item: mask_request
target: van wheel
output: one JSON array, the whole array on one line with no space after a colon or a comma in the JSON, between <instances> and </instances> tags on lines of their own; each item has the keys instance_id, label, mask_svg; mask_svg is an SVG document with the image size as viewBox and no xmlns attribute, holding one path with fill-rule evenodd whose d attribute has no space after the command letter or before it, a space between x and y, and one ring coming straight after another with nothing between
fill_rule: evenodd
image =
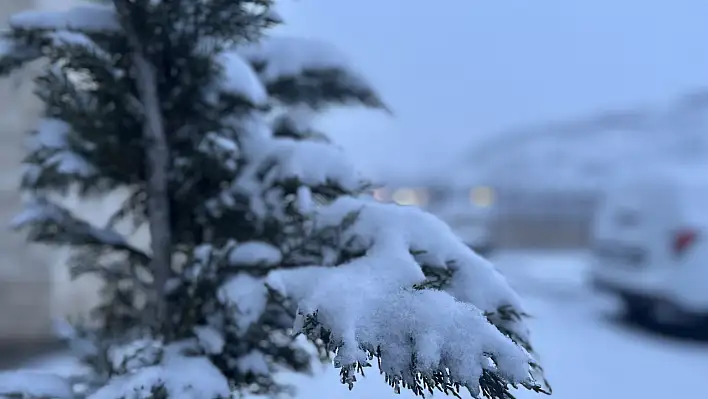
<instances>
[{"instance_id":1,"label":"van wheel","mask_svg":"<svg viewBox=\"0 0 708 399\"><path fill-rule=\"evenodd\" d=\"M655 322L653 312L654 302L646 298L643 298L630 295L622 295L622 301L624 305L624 316L628 321L644 325L652 324Z\"/></svg>"},{"instance_id":2,"label":"van wheel","mask_svg":"<svg viewBox=\"0 0 708 399\"><path fill-rule=\"evenodd\" d=\"M671 328L684 328L697 324L697 320L670 303L662 301L658 301L654 306L652 310L652 318L659 325Z\"/></svg>"},{"instance_id":3,"label":"van wheel","mask_svg":"<svg viewBox=\"0 0 708 399\"><path fill-rule=\"evenodd\" d=\"M708 340L708 317L704 316L696 324L693 331L694 335L702 339L707 340Z\"/></svg>"},{"instance_id":4,"label":"van wheel","mask_svg":"<svg viewBox=\"0 0 708 399\"><path fill-rule=\"evenodd\" d=\"M708 321L701 314L689 313L676 306L669 303L665 303L659 302L654 309L653 318L656 325L671 333L689 337L704 339L708 338Z\"/></svg>"}]
</instances>

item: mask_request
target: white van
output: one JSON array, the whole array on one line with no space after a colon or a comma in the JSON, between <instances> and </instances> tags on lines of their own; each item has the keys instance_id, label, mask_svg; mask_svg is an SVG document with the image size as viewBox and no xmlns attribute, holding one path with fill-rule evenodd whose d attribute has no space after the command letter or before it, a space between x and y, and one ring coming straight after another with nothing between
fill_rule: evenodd
<instances>
[{"instance_id":1,"label":"white van","mask_svg":"<svg viewBox=\"0 0 708 399\"><path fill-rule=\"evenodd\" d=\"M647 167L620 177L609 187L596 215L593 233L591 279L596 288L618 295L626 305L627 315L636 320L662 325L704 328L708 331L708 164L687 166L663 166Z\"/></svg>"}]
</instances>

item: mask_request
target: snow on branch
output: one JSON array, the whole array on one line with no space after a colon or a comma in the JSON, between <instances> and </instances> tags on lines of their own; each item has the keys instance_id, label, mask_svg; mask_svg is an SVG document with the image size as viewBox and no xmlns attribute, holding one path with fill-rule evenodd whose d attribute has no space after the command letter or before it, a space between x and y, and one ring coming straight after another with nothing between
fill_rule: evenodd
<instances>
[{"instance_id":1,"label":"snow on branch","mask_svg":"<svg viewBox=\"0 0 708 399\"><path fill-rule=\"evenodd\" d=\"M8 75L18 70L28 63L29 63L41 57L42 55L40 50L23 44L11 38L10 32L4 32L0 38L0 76Z\"/></svg>"},{"instance_id":2,"label":"snow on branch","mask_svg":"<svg viewBox=\"0 0 708 399\"><path fill-rule=\"evenodd\" d=\"M218 298L221 303L232 310L234 316L234 333L240 337L244 336L252 325L257 323L261 318L266 310L269 297L263 278L257 277L244 273L240 273L228 278L218 290Z\"/></svg>"},{"instance_id":3,"label":"snow on branch","mask_svg":"<svg viewBox=\"0 0 708 399\"><path fill-rule=\"evenodd\" d=\"M161 352L160 361L156 364L137 368L125 374L119 374L109 380L107 384L88 396L88 399L143 398L154 397L204 399L225 399L230 397L231 391L227 380L208 358L186 356L178 343L166 347Z\"/></svg>"},{"instance_id":4,"label":"snow on branch","mask_svg":"<svg viewBox=\"0 0 708 399\"><path fill-rule=\"evenodd\" d=\"M458 300L470 303L485 311L494 311L501 306L509 305L517 309L523 309L519 297L491 262L478 255L460 240L448 225L433 215L415 207L384 203L351 197L341 197L329 206L320 209L317 215L317 222L319 226L337 225L353 211L360 211L359 216L353 226L345 234L343 241L354 241L371 251L387 252L403 254L412 252L415 262L411 270L411 277L415 279L424 277L423 268L452 271L453 275L446 289Z\"/></svg>"},{"instance_id":5,"label":"snow on branch","mask_svg":"<svg viewBox=\"0 0 708 399\"><path fill-rule=\"evenodd\" d=\"M65 30L58 30L56 31L48 32L45 37L50 40L53 50L62 49L70 49L74 50L78 49L83 52L88 53L96 57L100 60L107 63L111 63L112 56L104 50L93 40L87 35L81 32Z\"/></svg>"},{"instance_id":6,"label":"snow on branch","mask_svg":"<svg viewBox=\"0 0 708 399\"><path fill-rule=\"evenodd\" d=\"M365 186L365 182L355 165L342 150L328 143L322 142L285 139L274 139L272 157L277 161L277 169L274 173L274 181L285 181L291 179L295 179L303 185L314 187L325 185L332 185L340 187L343 191L356 191Z\"/></svg>"},{"instance_id":7,"label":"snow on branch","mask_svg":"<svg viewBox=\"0 0 708 399\"><path fill-rule=\"evenodd\" d=\"M333 103L343 104L358 103L373 108L388 109L366 79L354 70L348 60L335 48L327 43L305 38L281 37L269 37L250 44L241 46L236 50L252 64L267 88L269 95L286 104L297 104L304 103L318 109Z\"/></svg>"},{"instance_id":8,"label":"snow on branch","mask_svg":"<svg viewBox=\"0 0 708 399\"><path fill-rule=\"evenodd\" d=\"M62 47L75 47L79 46L99 56L108 57L87 35L92 34L102 34L120 32L121 28L113 7L97 4L91 5L77 6L65 11L28 10L13 14L8 20L9 29L3 31L0 40L0 76L9 74L19 69L28 63Z\"/></svg>"},{"instance_id":9,"label":"snow on branch","mask_svg":"<svg viewBox=\"0 0 708 399\"><path fill-rule=\"evenodd\" d=\"M114 7L110 5L95 4L76 6L64 11L29 10L17 13L12 15L9 20L10 27L17 30L76 30L84 32L98 33L105 32L118 32L122 30Z\"/></svg>"},{"instance_id":10,"label":"snow on branch","mask_svg":"<svg viewBox=\"0 0 708 399\"><path fill-rule=\"evenodd\" d=\"M232 95L246 99L254 105L263 105L267 103L268 99L268 95L265 88L251 66L243 57L236 52L232 51L221 52L217 60L222 68L222 79L219 83L221 90Z\"/></svg>"},{"instance_id":11,"label":"snow on branch","mask_svg":"<svg viewBox=\"0 0 708 399\"><path fill-rule=\"evenodd\" d=\"M29 149L33 151L48 150L59 150L68 148L68 137L71 131L71 126L66 122L62 120L54 118L42 118L39 122L37 127L29 142Z\"/></svg>"},{"instance_id":12,"label":"snow on branch","mask_svg":"<svg viewBox=\"0 0 708 399\"><path fill-rule=\"evenodd\" d=\"M344 233L340 241L351 246L351 252L365 252L364 256L335 267L319 266L277 271L270 274L267 281L271 288L295 300L299 308L299 319L295 327L312 337L324 331L337 355L336 360L342 369L343 382L351 384L356 380L352 372L361 364L367 364L371 357L377 357L390 383L420 391L433 387L444 391L458 384L466 387L474 394L485 388L484 378L492 378L502 386L520 384L538 391L540 384L531 372L535 362L530 353L491 323L486 315L501 308L521 309L519 299L494 267L463 244L443 222L417 208L386 204L350 197L343 197L318 210L315 219L320 226L336 226L355 211L359 216ZM420 288L427 280L426 270L447 271L442 290ZM523 323L512 327L524 335Z\"/></svg>"},{"instance_id":13,"label":"snow on branch","mask_svg":"<svg viewBox=\"0 0 708 399\"><path fill-rule=\"evenodd\" d=\"M42 398L63 399L70 399L75 397L69 381L59 376L47 373L43 373L31 371L9 371L7 372L0 372L0 398L17 398L38 399Z\"/></svg>"},{"instance_id":14,"label":"snow on branch","mask_svg":"<svg viewBox=\"0 0 708 399\"><path fill-rule=\"evenodd\" d=\"M368 188L369 184L346 154L338 148L326 142L307 140L296 140L289 138L265 138L266 142L259 145L249 144L248 148L254 151L243 151L250 156L250 160L232 186L233 191L248 198L251 211L260 217L281 217L278 208L284 204L279 196L273 197L273 188L285 188L297 192L298 207L306 214L313 194L331 197L345 193L358 193Z\"/></svg>"},{"instance_id":15,"label":"snow on branch","mask_svg":"<svg viewBox=\"0 0 708 399\"><path fill-rule=\"evenodd\" d=\"M248 241L235 245L233 249L228 252L228 261L229 265L241 267L272 267L282 263L283 256L280 250L276 247L270 244L260 241Z\"/></svg>"},{"instance_id":16,"label":"snow on branch","mask_svg":"<svg viewBox=\"0 0 708 399\"><path fill-rule=\"evenodd\" d=\"M11 224L14 229L28 229L29 237L32 241L57 245L92 246L104 246L116 250L125 252L141 261L146 262L150 259L149 255L130 245L124 236L112 229L96 227L72 214L69 210L42 197L34 199L25 205L24 210L13 219Z\"/></svg>"},{"instance_id":17,"label":"snow on branch","mask_svg":"<svg viewBox=\"0 0 708 399\"><path fill-rule=\"evenodd\" d=\"M325 134L315 129L315 120L317 116L316 111L309 107L300 105L295 105L278 111L273 119L273 137L278 138L288 138L296 140L305 140L316 141L326 143L331 143L329 137Z\"/></svg>"},{"instance_id":18,"label":"snow on branch","mask_svg":"<svg viewBox=\"0 0 708 399\"><path fill-rule=\"evenodd\" d=\"M31 187L38 185L44 177L51 175L55 178L62 176L62 180L79 178L83 180L97 176L97 169L81 155L72 149L69 142L69 136L71 129L70 125L62 120L51 118L45 118L40 121L39 125L28 143L31 152L26 161L26 166L23 176L23 185Z\"/></svg>"},{"instance_id":19,"label":"snow on branch","mask_svg":"<svg viewBox=\"0 0 708 399\"><path fill-rule=\"evenodd\" d=\"M309 39L289 37L269 37L254 43L239 46L237 50L246 60L258 66L259 75L265 82L270 83L287 76L296 76L302 74L303 70L314 69L346 68L351 64L339 51L328 43Z\"/></svg>"},{"instance_id":20,"label":"snow on branch","mask_svg":"<svg viewBox=\"0 0 708 399\"><path fill-rule=\"evenodd\" d=\"M96 175L97 171L93 165L80 155L75 152L67 150L59 150L47 158L43 163L38 174L43 172L47 172L51 170L58 174L66 175L70 176L87 178Z\"/></svg>"},{"instance_id":21,"label":"snow on branch","mask_svg":"<svg viewBox=\"0 0 708 399\"><path fill-rule=\"evenodd\" d=\"M511 384L534 385L529 372L532 359L526 351L498 331L476 307L456 300L447 293L435 290L415 290L398 277L396 269L408 267L405 259L399 259L394 255L382 256L368 256L339 267L314 267L304 270L287 270L274 273L269 278L269 286L296 300L299 307L299 318L296 327L312 338L329 338L330 349L336 351L335 364L342 368L343 382L351 385L355 381L353 371L360 364L368 364L373 356L378 357L380 370L392 381L405 387L416 387L423 381L432 381L445 374L447 382L433 388L450 387L458 384L468 388L473 393L478 393L480 381L485 371L494 372ZM328 333L323 336L317 333L321 327Z\"/></svg>"}]
</instances>

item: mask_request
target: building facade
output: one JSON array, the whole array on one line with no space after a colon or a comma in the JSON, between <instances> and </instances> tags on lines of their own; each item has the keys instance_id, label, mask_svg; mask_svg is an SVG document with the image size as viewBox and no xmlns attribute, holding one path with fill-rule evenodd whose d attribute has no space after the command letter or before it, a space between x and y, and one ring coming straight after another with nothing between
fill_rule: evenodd
<instances>
[{"instance_id":1,"label":"building facade","mask_svg":"<svg viewBox=\"0 0 708 399\"><path fill-rule=\"evenodd\" d=\"M18 191L27 134L36 124L41 113L41 104L33 94L32 75L37 66L32 66L0 81L0 176L0 245L0 369L5 361L28 354L29 349L42 349L46 343L56 342L51 322L56 318L73 317L86 313L95 302L99 286L96 280L85 278L75 281L70 280L66 264L69 254L67 248L51 248L27 243L22 234L11 230L9 226L11 219L22 209L22 194ZM108 210L117 207L123 196L119 193L100 201L82 202L74 198L64 198L65 204L88 220L100 223L108 218ZM16 12L39 7L55 9L68 6L73 1L57 0L1 0L0 5L0 23L6 24L8 17Z\"/></svg>"},{"instance_id":2,"label":"building facade","mask_svg":"<svg viewBox=\"0 0 708 399\"><path fill-rule=\"evenodd\" d=\"M597 204L601 201L607 186L619 172L661 164L676 164L690 160L708 159L708 89L699 89L664 104L607 112L560 122L542 124L500 133L477 145L452 167L446 179L466 188L482 185L494 191L493 216L486 219L491 240L501 247L528 247L563 248L588 246Z\"/></svg>"},{"instance_id":3,"label":"building facade","mask_svg":"<svg viewBox=\"0 0 708 399\"><path fill-rule=\"evenodd\" d=\"M32 88L28 78L30 71L24 71L14 76L0 80L0 157L0 197L3 205L0 209L0 220L3 226L0 230L0 337L10 340L23 338L30 339L37 339L47 334L49 329L50 283L49 269L45 266L49 258L47 249L27 245L22 236L6 228L14 214L21 209L21 197L18 187L21 170L20 166L23 155L24 132L30 129L39 111L39 105L32 93ZM8 16L23 9L33 7L33 2L25 0L5 0L0 3L0 18L5 25Z\"/></svg>"}]
</instances>

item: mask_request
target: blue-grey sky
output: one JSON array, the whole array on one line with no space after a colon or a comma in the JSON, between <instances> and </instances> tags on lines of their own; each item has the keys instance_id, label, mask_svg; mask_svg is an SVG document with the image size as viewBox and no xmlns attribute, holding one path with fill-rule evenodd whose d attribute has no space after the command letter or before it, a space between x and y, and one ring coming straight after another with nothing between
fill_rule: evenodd
<instances>
[{"instance_id":1,"label":"blue-grey sky","mask_svg":"<svg viewBox=\"0 0 708 399\"><path fill-rule=\"evenodd\" d=\"M504 128L584 114L608 108L665 100L686 90L708 84L708 1L701 0L436 0L282 0L281 11L289 24L287 31L299 35L323 38L338 45L378 88L397 113L393 119L369 113L345 111L328 118L329 131L368 168L413 171L425 169L457 155L464 148Z\"/></svg>"}]
</instances>

